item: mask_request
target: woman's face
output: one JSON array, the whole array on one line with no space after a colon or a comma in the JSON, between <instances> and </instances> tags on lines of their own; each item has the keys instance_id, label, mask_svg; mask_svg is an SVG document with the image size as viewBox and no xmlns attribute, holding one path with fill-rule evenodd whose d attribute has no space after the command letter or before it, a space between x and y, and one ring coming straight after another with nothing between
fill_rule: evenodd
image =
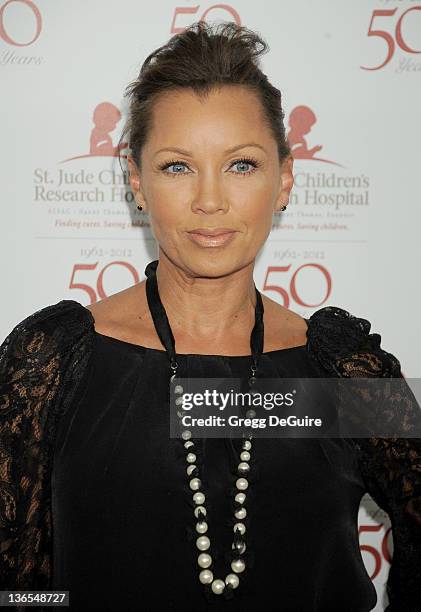
<instances>
[{"instance_id":1,"label":"woman's face","mask_svg":"<svg viewBox=\"0 0 421 612\"><path fill-rule=\"evenodd\" d=\"M191 275L214 277L232 273L252 263L267 238L273 222L273 213L288 201L289 193L293 185L293 160L291 156L280 166L276 142L264 121L260 101L254 93L241 86L224 86L201 101L190 89L161 94L154 105L152 126L141 156L141 173L129 156L131 188L145 211L149 213L151 228L161 250L173 263ZM192 234L192 230L216 230L232 230L231 234L209 237Z\"/></svg>"}]
</instances>

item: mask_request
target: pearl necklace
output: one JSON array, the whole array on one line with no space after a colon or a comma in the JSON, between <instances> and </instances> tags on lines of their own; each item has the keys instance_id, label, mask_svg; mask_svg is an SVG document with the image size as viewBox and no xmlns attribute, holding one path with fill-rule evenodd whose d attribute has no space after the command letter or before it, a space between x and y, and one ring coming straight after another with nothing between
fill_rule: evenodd
<instances>
[{"instance_id":1,"label":"pearl necklace","mask_svg":"<svg viewBox=\"0 0 421 612\"><path fill-rule=\"evenodd\" d=\"M231 569L233 573L228 573L224 579L215 578L210 567L212 563L212 556L207 552L211 545L209 537L204 535L208 530L206 519L207 512L204 504L206 497L202 489L202 484L198 468L195 464L197 458L194 449L191 431L185 429L181 435L186 453L187 470L186 470L190 488L193 492L194 516L197 521L195 527L196 531L199 535L196 539L196 546L199 551L197 562L200 568L199 579L202 584L210 585L212 592L216 595L222 594L226 588L235 590L239 585L239 575L247 568L243 556L246 549L246 543L243 537L246 531L246 525L240 521L246 517L247 511L244 505L246 500L246 491L249 487L249 483L246 477L250 471L251 450L252 448L251 435L246 436L242 443L242 451L240 455L241 462L237 465L238 477L235 483L237 491L234 498L236 505L234 516L237 521L234 526L234 538L232 544L232 550L236 552L236 556L231 562ZM183 387L177 383L176 376L177 362L171 364L173 373L170 379L175 394L179 394L180 399L183 392ZM252 366L252 374L249 380L249 386L253 385L256 380L254 366ZM254 410L248 410L245 415L252 418L255 414ZM184 413L178 412L178 416L182 417Z\"/></svg>"},{"instance_id":2,"label":"pearl necklace","mask_svg":"<svg viewBox=\"0 0 421 612\"><path fill-rule=\"evenodd\" d=\"M207 535L208 525L206 518L207 512L205 504L206 498L197 464L197 457L191 431L185 429L181 434L181 440L185 449L187 466L186 471L192 496L194 508L195 530L198 535L195 542L198 551L197 562L199 569L199 581L212 593L216 595L224 594L226 598L231 598L233 590L240 585L239 575L246 570L244 555L246 548L245 534L246 526L242 521L247 515L245 504L247 496L245 491L249 488L249 481L246 477L250 472L252 437L251 432L243 436L242 449L240 456L241 460L237 467L236 490L234 501L235 506L234 515L236 521L233 528L234 534L232 545L233 557L231 564L231 572L226 575L225 579L215 578L212 569L213 558L209 553L211 542ZM169 355L170 363L170 392L177 394L176 404L182 404L183 387L177 381L177 364L174 338L162 303L159 296L156 274L158 259L146 265L145 273L147 277L146 286L147 299L156 330ZM252 393L256 393L255 388L258 356L263 352L263 305L260 294L256 289L255 323L250 342L252 353L251 375L248 381ZM251 409L246 412L246 417L252 418L256 413ZM178 410L177 414L181 418L184 414Z\"/></svg>"}]
</instances>

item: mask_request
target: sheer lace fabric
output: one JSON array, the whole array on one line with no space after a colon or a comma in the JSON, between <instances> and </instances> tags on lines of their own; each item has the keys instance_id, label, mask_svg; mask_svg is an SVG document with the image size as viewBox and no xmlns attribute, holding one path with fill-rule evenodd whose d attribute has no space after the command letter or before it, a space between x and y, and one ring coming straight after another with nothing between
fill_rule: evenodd
<instances>
[{"instance_id":1,"label":"sheer lace fabric","mask_svg":"<svg viewBox=\"0 0 421 612\"><path fill-rule=\"evenodd\" d=\"M388 612L421 610L421 439L413 437L403 438L386 438L375 437L354 439L359 455L359 465L368 492L378 505L388 513L391 521L394 546L394 555L387 583L387 592L389 599ZM369 333L371 326L368 320L354 316L340 308L327 307L318 311L312 316L312 330L310 334L310 349L323 365L327 372L345 378L359 377L363 378L386 377L400 378L399 385L394 385L394 393L398 389L399 397L384 397L376 399L390 405L390 411L394 410L394 398L400 411L399 421L406 424L408 435L420 421L420 407L402 375L400 363L394 355L382 349L380 334ZM359 393L363 388L360 382L356 385ZM365 398L366 401L375 401L375 398ZM386 395L388 386L382 386ZM353 410L348 404L344 410ZM367 387L366 392L370 393L371 388Z\"/></svg>"},{"instance_id":2,"label":"sheer lace fabric","mask_svg":"<svg viewBox=\"0 0 421 612\"><path fill-rule=\"evenodd\" d=\"M17 325L5 339L0 350L0 577L0 588L11 590L48 589L51 573L51 519L50 496L51 452L56 421L66 409L89 358L92 335L92 324L86 316L87 310L75 307L71 301L63 301L56 305L50 306L34 313Z\"/></svg>"}]
</instances>

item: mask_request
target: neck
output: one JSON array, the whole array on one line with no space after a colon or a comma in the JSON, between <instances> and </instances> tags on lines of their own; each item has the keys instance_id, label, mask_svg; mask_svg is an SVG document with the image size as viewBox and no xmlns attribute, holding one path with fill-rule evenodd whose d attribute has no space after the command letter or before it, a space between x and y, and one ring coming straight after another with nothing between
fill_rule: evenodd
<instances>
[{"instance_id":1,"label":"neck","mask_svg":"<svg viewBox=\"0 0 421 612\"><path fill-rule=\"evenodd\" d=\"M214 278L206 277L199 277L189 273L175 265L161 251L157 271L157 278L160 296L174 334L187 339L205 342L209 345L221 345L225 339L242 338L247 346L249 343L249 336L254 325L256 297L253 275L253 263L228 275Z\"/></svg>"}]
</instances>

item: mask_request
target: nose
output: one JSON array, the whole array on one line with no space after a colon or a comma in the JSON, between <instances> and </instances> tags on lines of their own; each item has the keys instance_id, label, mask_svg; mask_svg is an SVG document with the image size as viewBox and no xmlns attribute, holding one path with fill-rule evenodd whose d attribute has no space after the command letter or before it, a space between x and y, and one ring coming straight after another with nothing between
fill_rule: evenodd
<instances>
[{"instance_id":1,"label":"nose","mask_svg":"<svg viewBox=\"0 0 421 612\"><path fill-rule=\"evenodd\" d=\"M196 196L192 204L192 211L197 213L214 214L219 212L224 213L229 209L229 204L227 199L225 196L221 178L219 172L209 169L199 177Z\"/></svg>"}]
</instances>

